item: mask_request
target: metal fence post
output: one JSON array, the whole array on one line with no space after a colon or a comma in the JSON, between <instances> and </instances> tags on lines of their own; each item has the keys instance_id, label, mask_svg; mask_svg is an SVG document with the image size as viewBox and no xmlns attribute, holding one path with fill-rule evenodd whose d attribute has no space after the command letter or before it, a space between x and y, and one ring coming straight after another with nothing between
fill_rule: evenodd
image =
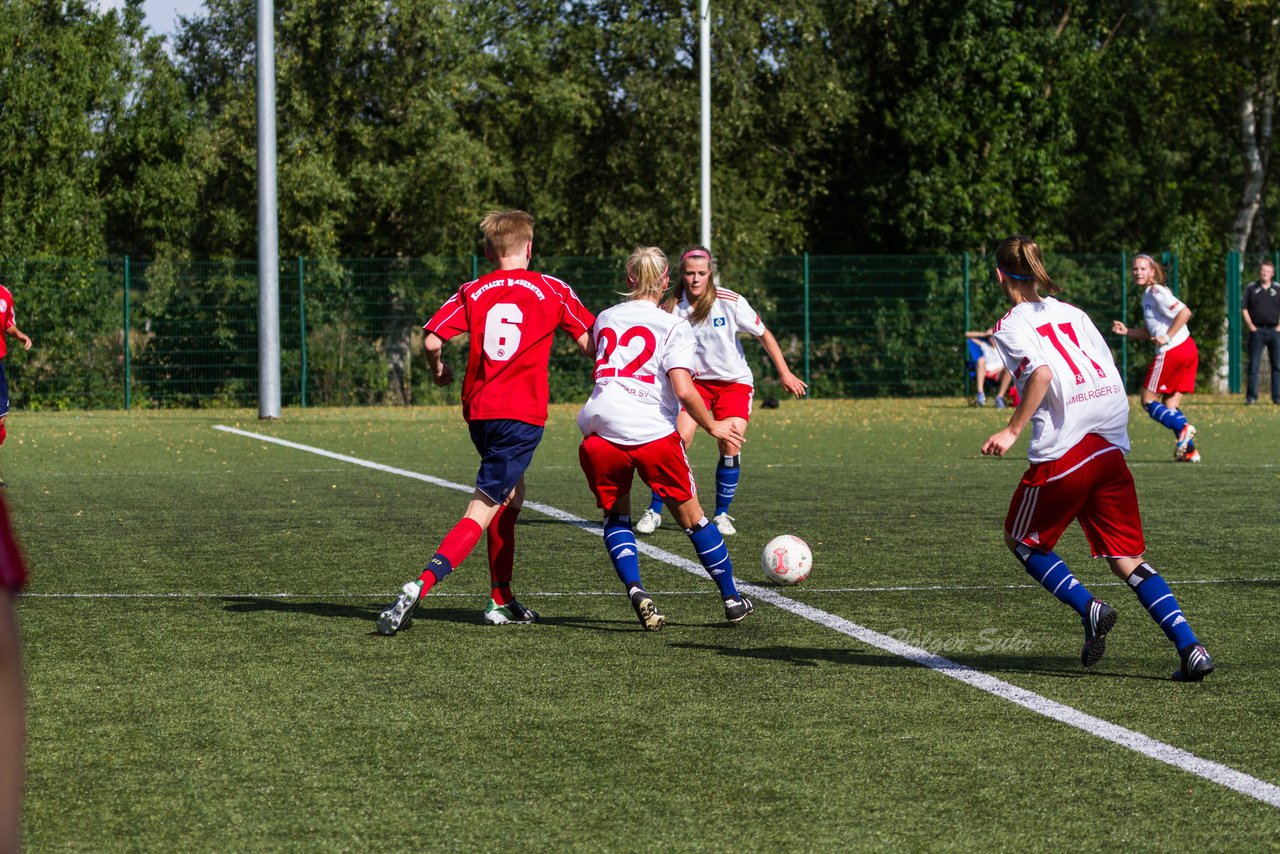
<instances>
[{"instance_id":1,"label":"metal fence post","mask_svg":"<svg viewBox=\"0 0 1280 854\"><path fill-rule=\"evenodd\" d=\"M126 412L131 408L131 348L130 344L131 310L130 299L131 281L130 258L126 255L123 260L123 334L124 386L124 400Z\"/></svg>"},{"instance_id":2,"label":"metal fence post","mask_svg":"<svg viewBox=\"0 0 1280 854\"><path fill-rule=\"evenodd\" d=\"M966 401L971 391L967 366L968 341L964 336L971 327L970 257L969 251L964 251L962 255L962 275L964 315L963 320L964 326L961 332L961 338L966 341L962 351L962 359L964 383L964 393ZM979 382L983 381L979 378Z\"/></svg>"},{"instance_id":3,"label":"metal fence post","mask_svg":"<svg viewBox=\"0 0 1280 854\"><path fill-rule=\"evenodd\" d=\"M804 381L808 386L811 381L810 368L811 322L810 276L810 263L809 254L806 250L803 254L803 286L804 308Z\"/></svg>"},{"instance_id":4,"label":"metal fence post","mask_svg":"<svg viewBox=\"0 0 1280 854\"><path fill-rule=\"evenodd\" d=\"M305 289L305 259L302 255L297 260L297 276L299 308L300 342L300 407L307 408L308 363L307 352L307 335Z\"/></svg>"},{"instance_id":5,"label":"metal fence post","mask_svg":"<svg viewBox=\"0 0 1280 854\"><path fill-rule=\"evenodd\" d=\"M1128 325L1128 316L1127 312L1128 304L1127 290L1128 282L1128 274L1127 253L1123 251L1120 253L1121 265L1120 275L1121 281L1121 296L1120 317L1123 324ZM1127 387L1129 378L1128 363L1128 336L1121 339L1121 370Z\"/></svg>"}]
</instances>

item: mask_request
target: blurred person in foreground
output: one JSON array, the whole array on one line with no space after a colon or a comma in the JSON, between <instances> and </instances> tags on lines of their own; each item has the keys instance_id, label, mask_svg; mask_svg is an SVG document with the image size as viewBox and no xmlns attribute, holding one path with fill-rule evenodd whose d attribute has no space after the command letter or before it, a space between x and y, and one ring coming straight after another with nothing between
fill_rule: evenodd
<instances>
[{"instance_id":1,"label":"blurred person in foreground","mask_svg":"<svg viewBox=\"0 0 1280 854\"><path fill-rule=\"evenodd\" d=\"M20 849L20 814L23 789L25 746L25 714L24 685L20 643L15 612L15 600L27 582L27 570L12 530L5 501L0 495L0 854L12 854Z\"/></svg>"}]
</instances>

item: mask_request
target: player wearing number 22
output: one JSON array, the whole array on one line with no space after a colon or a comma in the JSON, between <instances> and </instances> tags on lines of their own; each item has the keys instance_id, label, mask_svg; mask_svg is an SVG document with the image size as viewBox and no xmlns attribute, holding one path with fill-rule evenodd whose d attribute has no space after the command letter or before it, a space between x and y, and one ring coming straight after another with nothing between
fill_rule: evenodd
<instances>
[{"instance_id":1,"label":"player wearing number 22","mask_svg":"<svg viewBox=\"0 0 1280 854\"><path fill-rule=\"evenodd\" d=\"M689 418L719 440L743 443L741 428L731 419L715 421L692 382L697 357L695 333L686 319L663 311L658 304L670 281L666 258L659 248L651 247L636 249L626 263L629 300L601 312L593 328L597 357L593 393L578 415L578 423L584 437L579 450L580 463L604 516L604 543L615 570L644 629L656 632L666 622L641 584L637 544L631 522L630 491L636 471L659 494L692 543L700 561L720 590L727 620L736 624L752 612L753 604L736 589L732 564L723 535L707 518L697 498L693 477L676 422L682 403Z\"/></svg>"},{"instance_id":2,"label":"player wearing number 22","mask_svg":"<svg viewBox=\"0 0 1280 854\"><path fill-rule=\"evenodd\" d=\"M591 355L590 331L594 318L565 281L526 269L532 253L533 219L521 210L489 213L481 222L486 256L497 268L491 273L462 286L424 326L426 357L436 385L450 385L454 372L442 359L443 343L461 333L470 333L470 348L462 394L463 414L481 461L473 496L462 519L450 530L418 578L405 584L398 598L377 618L378 633L392 635L407 624L422 597L466 558L486 530L492 587L485 622L494 625L535 623L538 614L516 601L510 590L514 554L515 522L524 500L524 474L541 439L548 412L548 366L553 337L558 328L575 340L584 355Z\"/></svg>"},{"instance_id":3,"label":"player wearing number 22","mask_svg":"<svg viewBox=\"0 0 1280 854\"><path fill-rule=\"evenodd\" d=\"M1215 666L1193 632L1167 583L1143 558L1145 543L1134 482L1124 458L1129 449L1127 400L1120 373L1101 334L1083 311L1040 292L1057 293L1059 288L1047 275L1038 245L1028 237L1014 236L1002 241L996 252L998 282L1013 308L995 325L994 345L1018 387L1021 399L1007 426L982 445L983 455L1003 456L1030 423L1029 467L1014 493L1005 522L1006 544L1034 579L1079 614L1084 626L1083 665L1092 667L1102 656L1117 614L1111 606L1093 596L1052 549L1073 520L1080 521L1094 557L1106 558L1114 574L1126 582L1178 651L1181 663L1173 678L1200 682Z\"/></svg>"}]
</instances>

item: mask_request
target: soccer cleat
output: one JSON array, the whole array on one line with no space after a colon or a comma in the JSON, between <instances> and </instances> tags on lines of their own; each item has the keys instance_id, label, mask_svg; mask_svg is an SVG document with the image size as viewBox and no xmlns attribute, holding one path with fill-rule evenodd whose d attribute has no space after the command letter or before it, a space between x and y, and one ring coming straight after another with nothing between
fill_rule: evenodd
<instances>
[{"instance_id":1,"label":"soccer cleat","mask_svg":"<svg viewBox=\"0 0 1280 854\"><path fill-rule=\"evenodd\" d=\"M1000 409L1004 409L1007 405L1003 397L996 399L995 404L995 408Z\"/></svg>"},{"instance_id":2,"label":"soccer cleat","mask_svg":"<svg viewBox=\"0 0 1280 854\"><path fill-rule=\"evenodd\" d=\"M646 509L642 516L635 524L633 528L635 533L644 534L652 534L661 524L662 519L661 514L650 509Z\"/></svg>"},{"instance_id":3,"label":"soccer cleat","mask_svg":"<svg viewBox=\"0 0 1280 854\"><path fill-rule=\"evenodd\" d=\"M1081 654L1082 665L1090 667L1098 662L1104 655L1106 644L1105 637L1114 626L1117 616L1115 610L1100 599L1094 598L1089 605L1087 616L1083 619L1085 634L1085 640Z\"/></svg>"},{"instance_id":4,"label":"soccer cleat","mask_svg":"<svg viewBox=\"0 0 1280 854\"><path fill-rule=\"evenodd\" d=\"M985 406L986 400L985 394L981 392L977 392L975 400L975 404L977 407L981 407Z\"/></svg>"},{"instance_id":5,"label":"soccer cleat","mask_svg":"<svg viewBox=\"0 0 1280 854\"><path fill-rule=\"evenodd\" d=\"M385 610L379 616L376 624L378 633L387 636L394 635L399 630L407 626L411 622L413 613L421 600L423 584L421 580L415 580L406 583L395 601Z\"/></svg>"},{"instance_id":6,"label":"soccer cleat","mask_svg":"<svg viewBox=\"0 0 1280 854\"><path fill-rule=\"evenodd\" d=\"M632 605L645 631L659 631L665 624L665 616L658 612L652 600L644 590L638 587L633 589L629 597Z\"/></svg>"},{"instance_id":7,"label":"soccer cleat","mask_svg":"<svg viewBox=\"0 0 1280 854\"><path fill-rule=\"evenodd\" d=\"M754 606L750 599L744 596L740 596L727 598L724 601L726 619L731 623L739 623L754 611Z\"/></svg>"},{"instance_id":8,"label":"soccer cleat","mask_svg":"<svg viewBox=\"0 0 1280 854\"><path fill-rule=\"evenodd\" d=\"M538 613L524 606L514 599L508 605L500 606L491 598L484 614L485 622L491 625L526 624L531 624L538 621Z\"/></svg>"},{"instance_id":9,"label":"soccer cleat","mask_svg":"<svg viewBox=\"0 0 1280 854\"><path fill-rule=\"evenodd\" d=\"M733 524L734 519L726 512L715 515L713 521L722 536L729 536L737 533L736 529Z\"/></svg>"},{"instance_id":10,"label":"soccer cleat","mask_svg":"<svg viewBox=\"0 0 1280 854\"><path fill-rule=\"evenodd\" d=\"M1198 644L1193 644L1179 652L1181 661L1179 670L1171 674L1174 681L1199 682L1215 670L1214 662L1202 645Z\"/></svg>"},{"instance_id":11,"label":"soccer cleat","mask_svg":"<svg viewBox=\"0 0 1280 854\"><path fill-rule=\"evenodd\" d=\"M1197 463L1201 462L1201 456L1198 449L1192 448L1181 461L1192 463Z\"/></svg>"},{"instance_id":12,"label":"soccer cleat","mask_svg":"<svg viewBox=\"0 0 1280 854\"><path fill-rule=\"evenodd\" d=\"M1188 423L1183 428L1178 436L1175 448L1175 459L1179 461L1183 461L1187 459L1189 452L1194 451L1195 449L1194 437L1197 431L1195 427Z\"/></svg>"}]
</instances>

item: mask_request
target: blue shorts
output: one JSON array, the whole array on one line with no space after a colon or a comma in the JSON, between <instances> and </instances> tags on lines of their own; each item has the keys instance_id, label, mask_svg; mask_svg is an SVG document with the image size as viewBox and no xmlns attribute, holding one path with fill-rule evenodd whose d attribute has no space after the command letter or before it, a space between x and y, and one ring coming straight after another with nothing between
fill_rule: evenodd
<instances>
[{"instance_id":1,"label":"blue shorts","mask_svg":"<svg viewBox=\"0 0 1280 854\"><path fill-rule=\"evenodd\" d=\"M469 422L469 430L474 445L482 458L476 481L476 488L495 502L505 501L524 475L543 436L544 428L516 420L494 419Z\"/></svg>"},{"instance_id":2,"label":"blue shorts","mask_svg":"<svg viewBox=\"0 0 1280 854\"><path fill-rule=\"evenodd\" d=\"M6 416L10 407L10 402L8 386L4 365L4 360L0 358L0 417Z\"/></svg>"}]
</instances>

